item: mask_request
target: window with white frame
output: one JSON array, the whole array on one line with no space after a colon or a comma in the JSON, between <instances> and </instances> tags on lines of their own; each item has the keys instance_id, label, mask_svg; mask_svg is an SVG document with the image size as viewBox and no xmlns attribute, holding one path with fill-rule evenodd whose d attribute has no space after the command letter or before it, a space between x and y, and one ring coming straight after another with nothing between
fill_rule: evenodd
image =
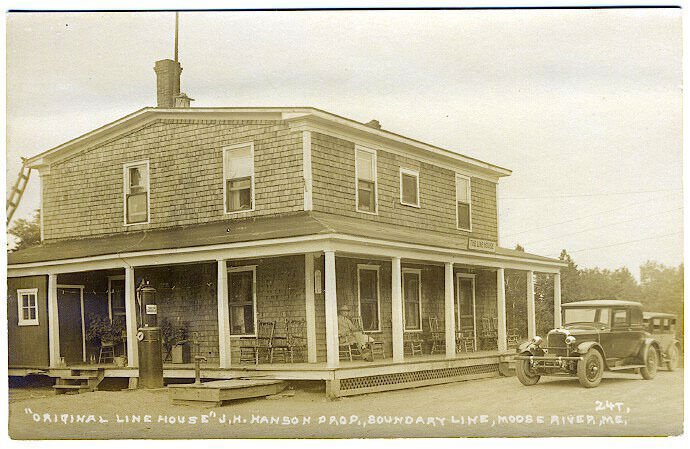
<instances>
[{"instance_id":1,"label":"window with white frame","mask_svg":"<svg viewBox=\"0 0 690 449\"><path fill-rule=\"evenodd\" d=\"M411 206L418 207L420 206L419 193L419 174L417 171L401 168L400 171L400 200L401 204Z\"/></svg>"},{"instance_id":2,"label":"window with white frame","mask_svg":"<svg viewBox=\"0 0 690 449\"><path fill-rule=\"evenodd\" d=\"M357 194L356 205L357 211L371 213L377 213L377 184L376 161L376 151L360 147L356 147L356 162Z\"/></svg>"},{"instance_id":3,"label":"window with white frame","mask_svg":"<svg viewBox=\"0 0 690 449\"><path fill-rule=\"evenodd\" d=\"M254 210L254 175L253 144L243 144L237 146L229 147L224 149L224 175L225 213L231 213Z\"/></svg>"},{"instance_id":4,"label":"window with white frame","mask_svg":"<svg viewBox=\"0 0 690 449\"><path fill-rule=\"evenodd\" d=\"M20 326L39 325L38 316L38 307L37 298L38 288L32 289L21 289L17 291L18 305L18 325Z\"/></svg>"},{"instance_id":5,"label":"window with white frame","mask_svg":"<svg viewBox=\"0 0 690 449\"><path fill-rule=\"evenodd\" d=\"M149 192L150 188L149 177L149 165L148 161L143 161L124 165L125 224L130 224L147 223L149 220Z\"/></svg>"},{"instance_id":6,"label":"window with white frame","mask_svg":"<svg viewBox=\"0 0 690 449\"><path fill-rule=\"evenodd\" d=\"M456 174L456 201L457 225L458 229L471 231L471 187L470 178L462 175Z\"/></svg>"},{"instance_id":7,"label":"window with white frame","mask_svg":"<svg viewBox=\"0 0 690 449\"><path fill-rule=\"evenodd\" d=\"M380 331L380 307L379 284L379 267L375 265L358 265L358 287L359 309L360 315L362 322L362 327L365 332L370 331Z\"/></svg>"},{"instance_id":8,"label":"window with white frame","mask_svg":"<svg viewBox=\"0 0 690 449\"><path fill-rule=\"evenodd\" d=\"M402 272L402 283L404 331L419 331L422 329L421 324L421 271L414 269L404 269Z\"/></svg>"},{"instance_id":9,"label":"window with white frame","mask_svg":"<svg viewBox=\"0 0 690 449\"><path fill-rule=\"evenodd\" d=\"M256 316L256 266L246 266L244 267L234 267L228 269L228 303L230 330L230 335L243 336L250 336L255 334Z\"/></svg>"}]
</instances>

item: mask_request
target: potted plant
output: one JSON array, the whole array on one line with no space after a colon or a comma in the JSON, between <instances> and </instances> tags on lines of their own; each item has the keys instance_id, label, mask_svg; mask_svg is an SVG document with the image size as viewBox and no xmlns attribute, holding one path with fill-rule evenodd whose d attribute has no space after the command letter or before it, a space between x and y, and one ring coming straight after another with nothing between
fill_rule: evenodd
<instances>
[{"instance_id":1,"label":"potted plant","mask_svg":"<svg viewBox=\"0 0 690 449\"><path fill-rule=\"evenodd\" d=\"M126 330L124 322L118 319L111 321L109 317L102 315L91 313L87 315L87 324L84 338L99 350L104 346L112 345L114 350L118 345L122 344L124 340L123 336ZM113 357L113 362L119 366L124 366L126 357L123 355Z\"/></svg>"},{"instance_id":2,"label":"potted plant","mask_svg":"<svg viewBox=\"0 0 690 449\"><path fill-rule=\"evenodd\" d=\"M165 360L169 360L173 363L190 363L190 352L188 336L188 323L184 322L177 326L173 325L169 319L165 318L160 323L162 340L165 351Z\"/></svg>"}]
</instances>

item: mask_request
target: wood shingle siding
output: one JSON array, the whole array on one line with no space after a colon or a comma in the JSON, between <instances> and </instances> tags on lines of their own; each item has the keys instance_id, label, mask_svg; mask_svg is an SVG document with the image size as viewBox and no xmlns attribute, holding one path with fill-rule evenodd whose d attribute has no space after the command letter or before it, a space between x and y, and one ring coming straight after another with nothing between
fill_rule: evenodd
<instances>
[{"instance_id":1,"label":"wood shingle siding","mask_svg":"<svg viewBox=\"0 0 690 449\"><path fill-rule=\"evenodd\" d=\"M303 210L302 155L301 133L290 132L284 123L276 121L157 120L143 127L52 166L49 174L43 176L43 202L44 240L54 240L203 223L240 217L273 215ZM223 191L223 146L247 142L254 142L255 192L256 211L228 215L224 214ZM150 224L124 226L123 207L123 164L141 160L150 160Z\"/></svg>"},{"instance_id":2,"label":"wood shingle siding","mask_svg":"<svg viewBox=\"0 0 690 449\"><path fill-rule=\"evenodd\" d=\"M313 132L312 141L313 198L314 210L323 212L419 229L449 233L461 238L472 237L496 241L497 237L496 184L477 177L471 177L472 217L472 232L457 230L455 198L455 172L428 163L377 149L378 195L378 215L357 212L355 206L355 144L345 140ZM400 186L399 171L401 167L419 171L420 208L400 204Z\"/></svg>"},{"instance_id":3,"label":"wood shingle siding","mask_svg":"<svg viewBox=\"0 0 690 449\"><path fill-rule=\"evenodd\" d=\"M7 328L9 345L8 352L8 362L10 367L43 367L49 364L48 316L47 309L48 305L47 294L47 276L27 276L29 277L8 278L7 283ZM17 289L31 289L37 288L37 301L38 325L18 326L18 302Z\"/></svg>"}]
</instances>

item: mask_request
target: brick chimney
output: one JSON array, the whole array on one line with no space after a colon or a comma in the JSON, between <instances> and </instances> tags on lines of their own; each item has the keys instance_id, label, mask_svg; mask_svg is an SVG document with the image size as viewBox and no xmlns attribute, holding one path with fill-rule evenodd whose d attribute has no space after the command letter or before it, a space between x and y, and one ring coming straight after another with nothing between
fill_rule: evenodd
<instances>
[{"instance_id":1,"label":"brick chimney","mask_svg":"<svg viewBox=\"0 0 690 449\"><path fill-rule=\"evenodd\" d=\"M172 108L176 107L175 98L180 96L180 77L182 69L179 62L169 59L164 59L155 62L154 70L157 77L157 108Z\"/></svg>"}]
</instances>

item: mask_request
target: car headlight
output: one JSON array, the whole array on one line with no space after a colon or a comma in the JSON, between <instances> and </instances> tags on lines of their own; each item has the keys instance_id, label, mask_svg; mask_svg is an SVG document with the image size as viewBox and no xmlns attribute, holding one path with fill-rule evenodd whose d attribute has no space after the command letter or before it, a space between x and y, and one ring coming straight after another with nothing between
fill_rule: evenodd
<instances>
[{"instance_id":1,"label":"car headlight","mask_svg":"<svg viewBox=\"0 0 690 449\"><path fill-rule=\"evenodd\" d=\"M567 336L565 339L565 343L568 345L572 345L576 340L576 338L572 336Z\"/></svg>"},{"instance_id":2,"label":"car headlight","mask_svg":"<svg viewBox=\"0 0 690 449\"><path fill-rule=\"evenodd\" d=\"M537 336L534 336L531 341L532 344L536 346L540 346L543 341L541 337Z\"/></svg>"}]
</instances>

